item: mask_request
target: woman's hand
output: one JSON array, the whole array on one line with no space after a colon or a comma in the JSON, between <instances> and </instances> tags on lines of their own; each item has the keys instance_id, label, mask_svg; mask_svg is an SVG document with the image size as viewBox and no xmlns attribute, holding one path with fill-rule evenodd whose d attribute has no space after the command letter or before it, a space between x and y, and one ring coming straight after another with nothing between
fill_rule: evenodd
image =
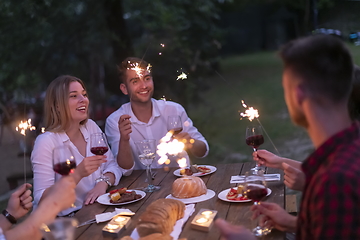
<instances>
[{"instance_id":1,"label":"woman's hand","mask_svg":"<svg viewBox=\"0 0 360 240\"><path fill-rule=\"evenodd\" d=\"M101 164L107 162L106 158L108 157L105 155L95 155L93 156L92 156L84 158L82 162L77 166L75 170L74 175L76 175L78 181L80 181L83 177L87 177L88 176L94 172L99 168Z\"/></svg>"},{"instance_id":2,"label":"woman's hand","mask_svg":"<svg viewBox=\"0 0 360 240\"><path fill-rule=\"evenodd\" d=\"M89 191L85 199L85 200L84 204L86 205L93 204L99 196L105 194L108 187L108 185L105 181L101 181L97 183L93 189Z\"/></svg>"}]
</instances>

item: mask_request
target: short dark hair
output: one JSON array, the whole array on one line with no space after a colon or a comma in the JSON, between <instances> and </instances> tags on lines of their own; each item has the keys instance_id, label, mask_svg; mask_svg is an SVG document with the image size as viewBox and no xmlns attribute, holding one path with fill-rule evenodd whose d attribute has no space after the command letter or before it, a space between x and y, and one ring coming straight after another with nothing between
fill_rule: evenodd
<instances>
[{"instance_id":1,"label":"short dark hair","mask_svg":"<svg viewBox=\"0 0 360 240\"><path fill-rule=\"evenodd\" d=\"M126 82L126 70L127 70L136 66L136 65L146 70L149 64L149 63L142 59L135 57L127 57L126 59L121 62L118 66L118 69L120 82L125 84Z\"/></svg>"},{"instance_id":2,"label":"short dark hair","mask_svg":"<svg viewBox=\"0 0 360 240\"><path fill-rule=\"evenodd\" d=\"M294 40L285 45L280 51L280 55L283 61L285 70L289 70L304 82L304 87L310 91L314 97L321 96L335 102L348 99L351 88L353 73L353 63L351 55L344 43L336 37L327 35L315 35Z\"/></svg>"},{"instance_id":3,"label":"short dark hair","mask_svg":"<svg viewBox=\"0 0 360 240\"><path fill-rule=\"evenodd\" d=\"M353 80L352 89L349 100L349 104L348 104L350 115L353 120L360 120L360 67L355 65L354 70L354 75Z\"/></svg>"}]
</instances>

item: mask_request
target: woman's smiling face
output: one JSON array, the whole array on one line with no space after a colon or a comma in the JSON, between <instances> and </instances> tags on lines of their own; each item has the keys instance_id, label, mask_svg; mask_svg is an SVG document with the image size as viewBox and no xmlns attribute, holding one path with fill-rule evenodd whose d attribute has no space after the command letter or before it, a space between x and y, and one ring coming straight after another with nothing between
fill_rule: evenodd
<instances>
[{"instance_id":1,"label":"woman's smiling face","mask_svg":"<svg viewBox=\"0 0 360 240\"><path fill-rule=\"evenodd\" d=\"M88 100L87 93L79 82L75 81L70 83L69 88L69 100L68 105L69 103L69 108L72 120L79 123L87 118L88 114L89 98Z\"/></svg>"}]
</instances>

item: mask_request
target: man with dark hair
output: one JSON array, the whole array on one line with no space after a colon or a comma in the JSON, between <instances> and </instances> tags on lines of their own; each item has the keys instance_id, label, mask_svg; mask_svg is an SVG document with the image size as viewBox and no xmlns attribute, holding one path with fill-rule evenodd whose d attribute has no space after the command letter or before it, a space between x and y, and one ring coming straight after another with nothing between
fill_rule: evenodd
<instances>
[{"instance_id":1,"label":"man with dark hair","mask_svg":"<svg viewBox=\"0 0 360 240\"><path fill-rule=\"evenodd\" d=\"M352 84L353 66L352 58L348 50L342 42L333 36L317 35L292 41L281 49L280 55L284 63L283 80L284 96L291 117L294 123L306 129L316 149L302 164L302 170L306 177L300 209L298 218L289 214L277 204L264 202L253 209L266 216L263 222L280 230L296 232L296 239L360 239L360 137L359 123L351 120L347 106ZM227 239L236 239L237 234L244 234L245 230L231 225L219 219L217 224ZM248 239L254 237L247 232Z\"/></svg>"},{"instance_id":2,"label":"man with dark hair","mask_svg":"<svg viewBox=\"0 0 360 240\"><path fill-rule=\"evenodd\" d=\"M193 125L185 110L181 105L171 101L157 100L153 99L154 85L151 70L151 65L139 58L130 57L124 60L118 67L121 81L120 86L121 91L130 98L130 102L122 105L120 108L109 116L106 121L105 131L114 154L120 167L128 169L131 174L132 169L144 169L145 167L139 161L135 142L146 139L154 139L159 143L160 139L164 137L168 131L167 126L168 116L176 115L180 117L183 124L183 130L174 136L185 143L186 151L190 151L195 157L205 157L209 150L207 142L198 130ZM162 166L157 161L153 161L152 168L158 168ZM168 166L178 166L175 161ZM187 159L189 165L189 160L187 154L185 154Z\"/></svg>"}]
</instances>

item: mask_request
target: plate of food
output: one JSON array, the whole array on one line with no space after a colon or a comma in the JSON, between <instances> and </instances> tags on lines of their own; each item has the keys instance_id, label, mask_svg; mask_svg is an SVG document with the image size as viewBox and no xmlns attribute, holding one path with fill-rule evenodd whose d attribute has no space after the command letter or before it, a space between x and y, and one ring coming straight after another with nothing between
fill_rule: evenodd
<instances>
[{"instance_id":1,"label":"plate of food","mask_svg":"<svg viewBox=\"0 0 360 240\"><path fill-rule=\"evenodd\" d=\"M97 198L97 202L104 205L123 205L131 203L138 201L142 199L146 196L146 193L140 190L133 190L125 188L119 188L121 189L116 189L111 191L108 193L102 195Z\"/></svg>"},{"instance_id":2,"label":"plate of food","mask_svg":"<svg viewBox=\"0 0 360 240\"><path fill-rule=\"evenodd\" d=\"M209 165L191 165L191 166L184 169L178 169L173 172L174 175L179 177L184 176L198 176L196 177L208 175L216 171L217 169L216 167Z\"/></svg>"},{"instance_id":3,"label":"plate of food","mask_svg":"<svg viewBox=\"0 0 360 240\"><path fill-rule=\"evenodd\" d=\"M184 203L185 204L197 203L200 202L205 201L214 197L215 196L215 192L213 190L209 189L206 190L208 191L204 194L196 197L186 198L179 198L175 197L171 194L165 197L168 199L173 199L178 200Z\"/></svg>"},{"instance_id":4,"label":"plate of food","mask_svg":"<svg viewBox=\"0 0 360 240\"><path fill-rule=\"evenodd\" d=\"M242 186L240 186L238 187L226 189L222 191L218 194L218 198L224 201L231 202L250 202L253 200L249 199L241 194L242 190ZM267 195L265 196L269 196L271 193L272 192L270 188L267 188Z\"/></svg>"}]
</instances>

